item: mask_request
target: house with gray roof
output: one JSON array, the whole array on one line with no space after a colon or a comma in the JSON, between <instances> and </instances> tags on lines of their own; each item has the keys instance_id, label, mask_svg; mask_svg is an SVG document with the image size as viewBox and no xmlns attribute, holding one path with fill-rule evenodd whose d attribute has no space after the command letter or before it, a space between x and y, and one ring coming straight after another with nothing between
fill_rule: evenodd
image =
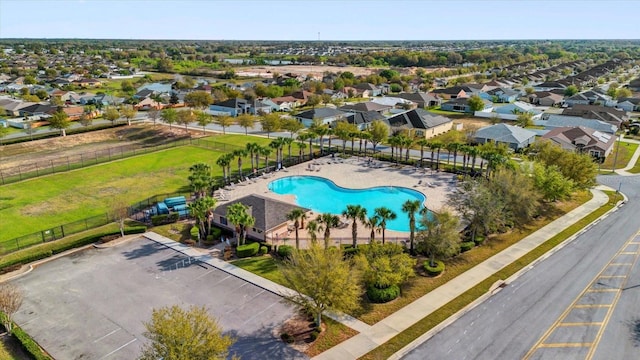
<instances>
[{"instance_id":1,"label":"house with gray roof","mask_svg":"<svg viewBox=\"0 0 640 360\"><path fill-rule=\"evenodd\" d=\"M294 116L296 118L306 127L310 127L313 123L316 118L323 124L329 125L334 122L341 119L345 119L349 112L347 112L332 108L328 107L322 107L305 111Z\"/></svg>"},{"instance_id":2,"label":"house with gray roof","mask_svg":"<svg viewBox=\"0 0 640 360\"><path fill-rule=\"evenodd\" d=\"M367 112L372 111L377 112L381 114L386 112L393 108L391 107L393 106L381 104L373 102L363 102L341 106L339 110L347 112Z\"/></svg>"},{"instance_id":3,"label":"house with gray roof","mask_svg":"<svg viewBox=\"0 0 640 360\"><path fill-rule=\"evenodd\" d=\"M368 111L366 112L359 112L351 113L346 116L346 121L351 124L355 124L359 130L364 130L368 128L374 120L380 120L384 121L386 118L378 112L374 111Z\"/></svg>"},{"instance_id":4,"label":"house with gray roof","mask_svg":"<svg viewBox=\"0 0 640 360\"><path fill-rule=\"evenodd\" d=\"M458 112L471 113L471 108L468 102L470 98L456 98L446 102L441 105L442 110ZM483 103L483 108L479 111L486 111L492 109L493 103L485 99L481 99Z\"/></svg>"},{"instance_id":5,"label":"house with gray roof","mask_svg":"<svg viewBox=\"0 0 640 360\"><path fill-rule=\"evenodd\" d=\"M507 144L509 148L513 149L515 151L520 150L529 146L535 141L536 133L520 127L503 124L494 125L482 128L476 131L475 137L475 141L482 144L487 143Z\"/></svg>"},{"instance_id":6,"label":"house with gray roof","mask_svg":"<svg viewBox=\"0 0 640 360\"><path fill-rule=\"evenodd\" d=\"M453 125L453 120L444 116L432 113L422 109L414 109L392 116L386 120L392 131L396 130L410 130L413 135L422 138L428 139L446 132L452 129Z\"/></svg>"},{"instance_id":7,"label":"house with gray roof","mask_svg":"<svg viewBox=\"0 0 640 360\"><path fill-rule=\"evenodd\" d=\"M541 137L544 139L548 139L566 150L590 154L593 158L604 160L613 150L616 139L615 134L609 134L585 127L560 127L552 130Z\"/></svg>"},{"instance_id":8,"label":"house with gray roof","mask_svg":"<svg viewBox=\"0 0 640 360\"><path fill-rule=\"evenodd\" d=\"M581 117L552 114L545 120L534 121L534 124L540 126L544 126L545 130L551 130L560 127L578 127L580 126L590 128L602 132L610 134L615 134L618 129L614 124L608 123L600 120L588 119Z\"/></svg>"},{"instance_id":9,"label":"house with gray roof","mask_svg":"<svg viewBox=\"0 0 640 360\"><path fill-rule=\"evenodd\" d=\"M520 91L505 87L498 87L500 88L495 88L487 91L487 94L496 100L498 100L494 102L505 103L510 103L516 101L521 95Z\"/></svg>"},{"instance_id":10,"label":"house with gray roof","mask_svg":"<svg viewBox=\"0 0 640 360\"><path fill-rule=\"evenodd\" d=\"M411 101L417 104L418 107L422 108L438 106L442 104L442 99L435 94L431 94L418 92L412 93L404 93L396 94L395 96L403 99Z\"/></svg>"},{"instance_id":11,"label":"house with gray roof","mask_svg":"<svg viewBox=\"0 0 640 360\"><path fill-rule=\"evenodd\" d=\"M229 222L226 217L228 207L235 203L241 203L249 208L248 213L255 218L254 226L247 231L247 237L257 241L273 241L277 239L283 239L291 236L292 226L287 219L287 214L294 209L300 209L306 213L312 210L267 197L253 194L221 204L215 208L213 216L213 224L221 228L233 231L235 230L235 225Z\"/></svg>"}]
</instances>

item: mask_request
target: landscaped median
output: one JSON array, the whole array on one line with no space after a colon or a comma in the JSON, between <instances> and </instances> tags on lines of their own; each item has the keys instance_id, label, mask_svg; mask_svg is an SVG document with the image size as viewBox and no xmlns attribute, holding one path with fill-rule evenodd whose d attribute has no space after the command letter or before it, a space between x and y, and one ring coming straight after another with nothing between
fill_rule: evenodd
<instances>
[{"instance_id":1,"label":"landscaped median","mask_svg":"<svg viewBox=\"0 0 640 360\"><path fill-rule=\"evenodd\" d=\"M379 359L387 359L408 344L450 317L490 290L491 286L497 282L505 280L525 267L579 231L616 206L623 198L620 194L612 191L606 191L609 201L591 213L562 231L517 260L484 280L464 293L392 338L360 358L368 360Z\"/></svg>"}]
</instances>

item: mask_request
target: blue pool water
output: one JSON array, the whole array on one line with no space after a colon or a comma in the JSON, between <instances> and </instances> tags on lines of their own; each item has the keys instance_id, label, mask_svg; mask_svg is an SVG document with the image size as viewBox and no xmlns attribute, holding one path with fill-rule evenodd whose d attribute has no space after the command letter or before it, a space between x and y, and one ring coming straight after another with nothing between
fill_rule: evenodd
<instances>
[{"instance_id":1,"label":"blue pool water","mask_svg":"<svg viewBox=\"0 0 640 360\"><path fill-rule=\"evenodd\" d=\"M409 222L407 214L402 211L402 204L408 200L418 200L424 203L426 199L422 193L408 188L391 186L362 189L349 189L340 187L331 181L324 178L311 176L291 176L272 181L268 186L270 190L278 194L291 194L295 196L296 203L300 206L312 209L315 213L324 213L341 214L347 205L353 205L358 204L366 208L368 217L373 215L375 208L384 206L396 213L397 219L387 222L387 229L391 230L409 232Z\"/></svg>"}]
</instances>

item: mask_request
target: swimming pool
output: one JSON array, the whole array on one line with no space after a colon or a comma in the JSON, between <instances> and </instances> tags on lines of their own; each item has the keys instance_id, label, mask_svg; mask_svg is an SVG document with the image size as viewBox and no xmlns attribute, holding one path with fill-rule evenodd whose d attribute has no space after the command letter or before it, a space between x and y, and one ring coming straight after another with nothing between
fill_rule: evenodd
<instances>
[{"instance_id":1,"label":"swimming pool","mask_svg":"<svg viewBox=\"0 0 640 360\"><path fill-rule=\"evenodd\" d=\"M408 188L391 186L369 188L365 189L349 189L340 187L328 179L312 176L289 176L272 181L268 186L269 190L279 194L291 194L295 196L296 202L299 206L309 208L318 213L324 213L341 214L347 205L360 205L367 209L367 216L373 215L375 208L384 206L396 213L397 219L387 222L387 229L391 230L409 232L409 222L407 214L402 211L402 204L408 200L418 200L424 204L426 198L422 193Z\"/></svg>"}]
</instances>

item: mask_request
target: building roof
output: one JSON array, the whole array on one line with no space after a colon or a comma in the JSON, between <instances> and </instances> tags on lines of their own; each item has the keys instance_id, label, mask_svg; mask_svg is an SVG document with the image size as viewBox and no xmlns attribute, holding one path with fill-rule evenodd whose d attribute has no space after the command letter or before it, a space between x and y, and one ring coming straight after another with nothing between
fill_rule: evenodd
<instances>
[{"instance_id":1,"label":"building roof","mask_svg":"<svg viewBox=\"0 0 640 360\"><path fill-rule=\"evenodd\" d=\"M594 147L606 151L614 145L616 138L613 134L608 134L592 129L580 126L578 127L562 127L556 128L541 137L555 142L565 149L574 150L577 148L592 148Z\"/></svg>"},{"instance_id":2,"label":"building roof","mask_svg":"<svg viewBox=\"0 0 640 360\"><path fill-rule=\"evenodd\" d=\"M347 111L363 112L370 111L384 111L388 110L393 107L389 105L385 105L373 102L361 102L363 103L358 103L350 105L345 105L339 108L340 110Z\"/></svg>"},{"instance_id":3,"label":"building roof","mask_svg":"<svg viewBox=\"0 0 640 360\"><path fill-rule=\"evenodd\" d=\"M482 128L476 131L475 138L490 139L499 142L519 144L524 142L531 138L536 136L536 133L520 127L503 124L494 125Z\"/></svg>"},{"instance_id":4,"label":"building roof","mask_svg":"<svg viewBox=\"0 0 640 360\"><path fill-rule=\"evenodd\" d=\"M415 93L403 93L397 94L394 96L404 99L409 100L413 102L419 103L420 102L424 103L428 103L431 101L438 101L439 99L438 97L430 94L418 92L413 92Z\"/></svg>"},{"instance_id":5,"label":"building roof","mask_svg":"<svg viewBox=\"0 0 640 360\"><path fill-rule=\"evenodd\" d=\"M385 120L385 117L376 111L367 111L365 112L358 112L347 115L347 122L358 125L361 124L370 123L376 120Z\"/></svg>"},{"instance_id":6,"label":"building roof","mask_svg":"<svg viewBox=\"0 0 640 360\"><path fill-rule=\"evenodd\" d=\"M617 130L617 126L600 120L588 119L580 117L552 114L544 121L536 122L536 125L543 125L547 129L551 129L559 127L576 127L581 126L607 133L615 134Z\"/></svg>"},{"instance_id":7,"label":"building roof","mask_svg":"<svg viewBox=\"0 0 640 360\"><path fill-rule=\"evenodd\" d=\"M453 120L444 116L431 113L422 109L414 109L396 115L386 119L390 126L395 127L399 127L423 129L429 129L452 121Z\"/></svg>"},{"instance_id":8,"label":"building roof","mask_svg":"<svg viewBox=\"0 0 640 360\"><path fill-rule=\"evenodd\" d=\"M346 115L346 112L331 108L327 107L320 108L316 108L302 112L295 117L306 119L316 119L314 118L322 119L339 116Z\"/></svg>"},{"instance_id":9,"label":"building roof","mask_svg":"<svg viewBox=\"0 0 640 360\"><path fill-rule=\"evenodd\" d=\"M39 103L34 103L34 104L21 108L20 111L33 114L40 113L46 114L56 110L56 107L49 104Z\"/></svg>"},{"instance_id":10,"label":"building roof","mask_svg":"<svg viewBox=\"0 0 640 360\"><path fill-rule=\"evenodd\" d=\"M250 195L222 204L215 208L214 212L219 215L226 216L227 208L234 203L241 203L251 208L250 213L255 219L254 227L263 230L267 232L287 222L287 214L294 209L301 209L306 212L311 211L311 209L305 208L287 203L282 201L254 194Z\"/></svg>"}]
</instances>

